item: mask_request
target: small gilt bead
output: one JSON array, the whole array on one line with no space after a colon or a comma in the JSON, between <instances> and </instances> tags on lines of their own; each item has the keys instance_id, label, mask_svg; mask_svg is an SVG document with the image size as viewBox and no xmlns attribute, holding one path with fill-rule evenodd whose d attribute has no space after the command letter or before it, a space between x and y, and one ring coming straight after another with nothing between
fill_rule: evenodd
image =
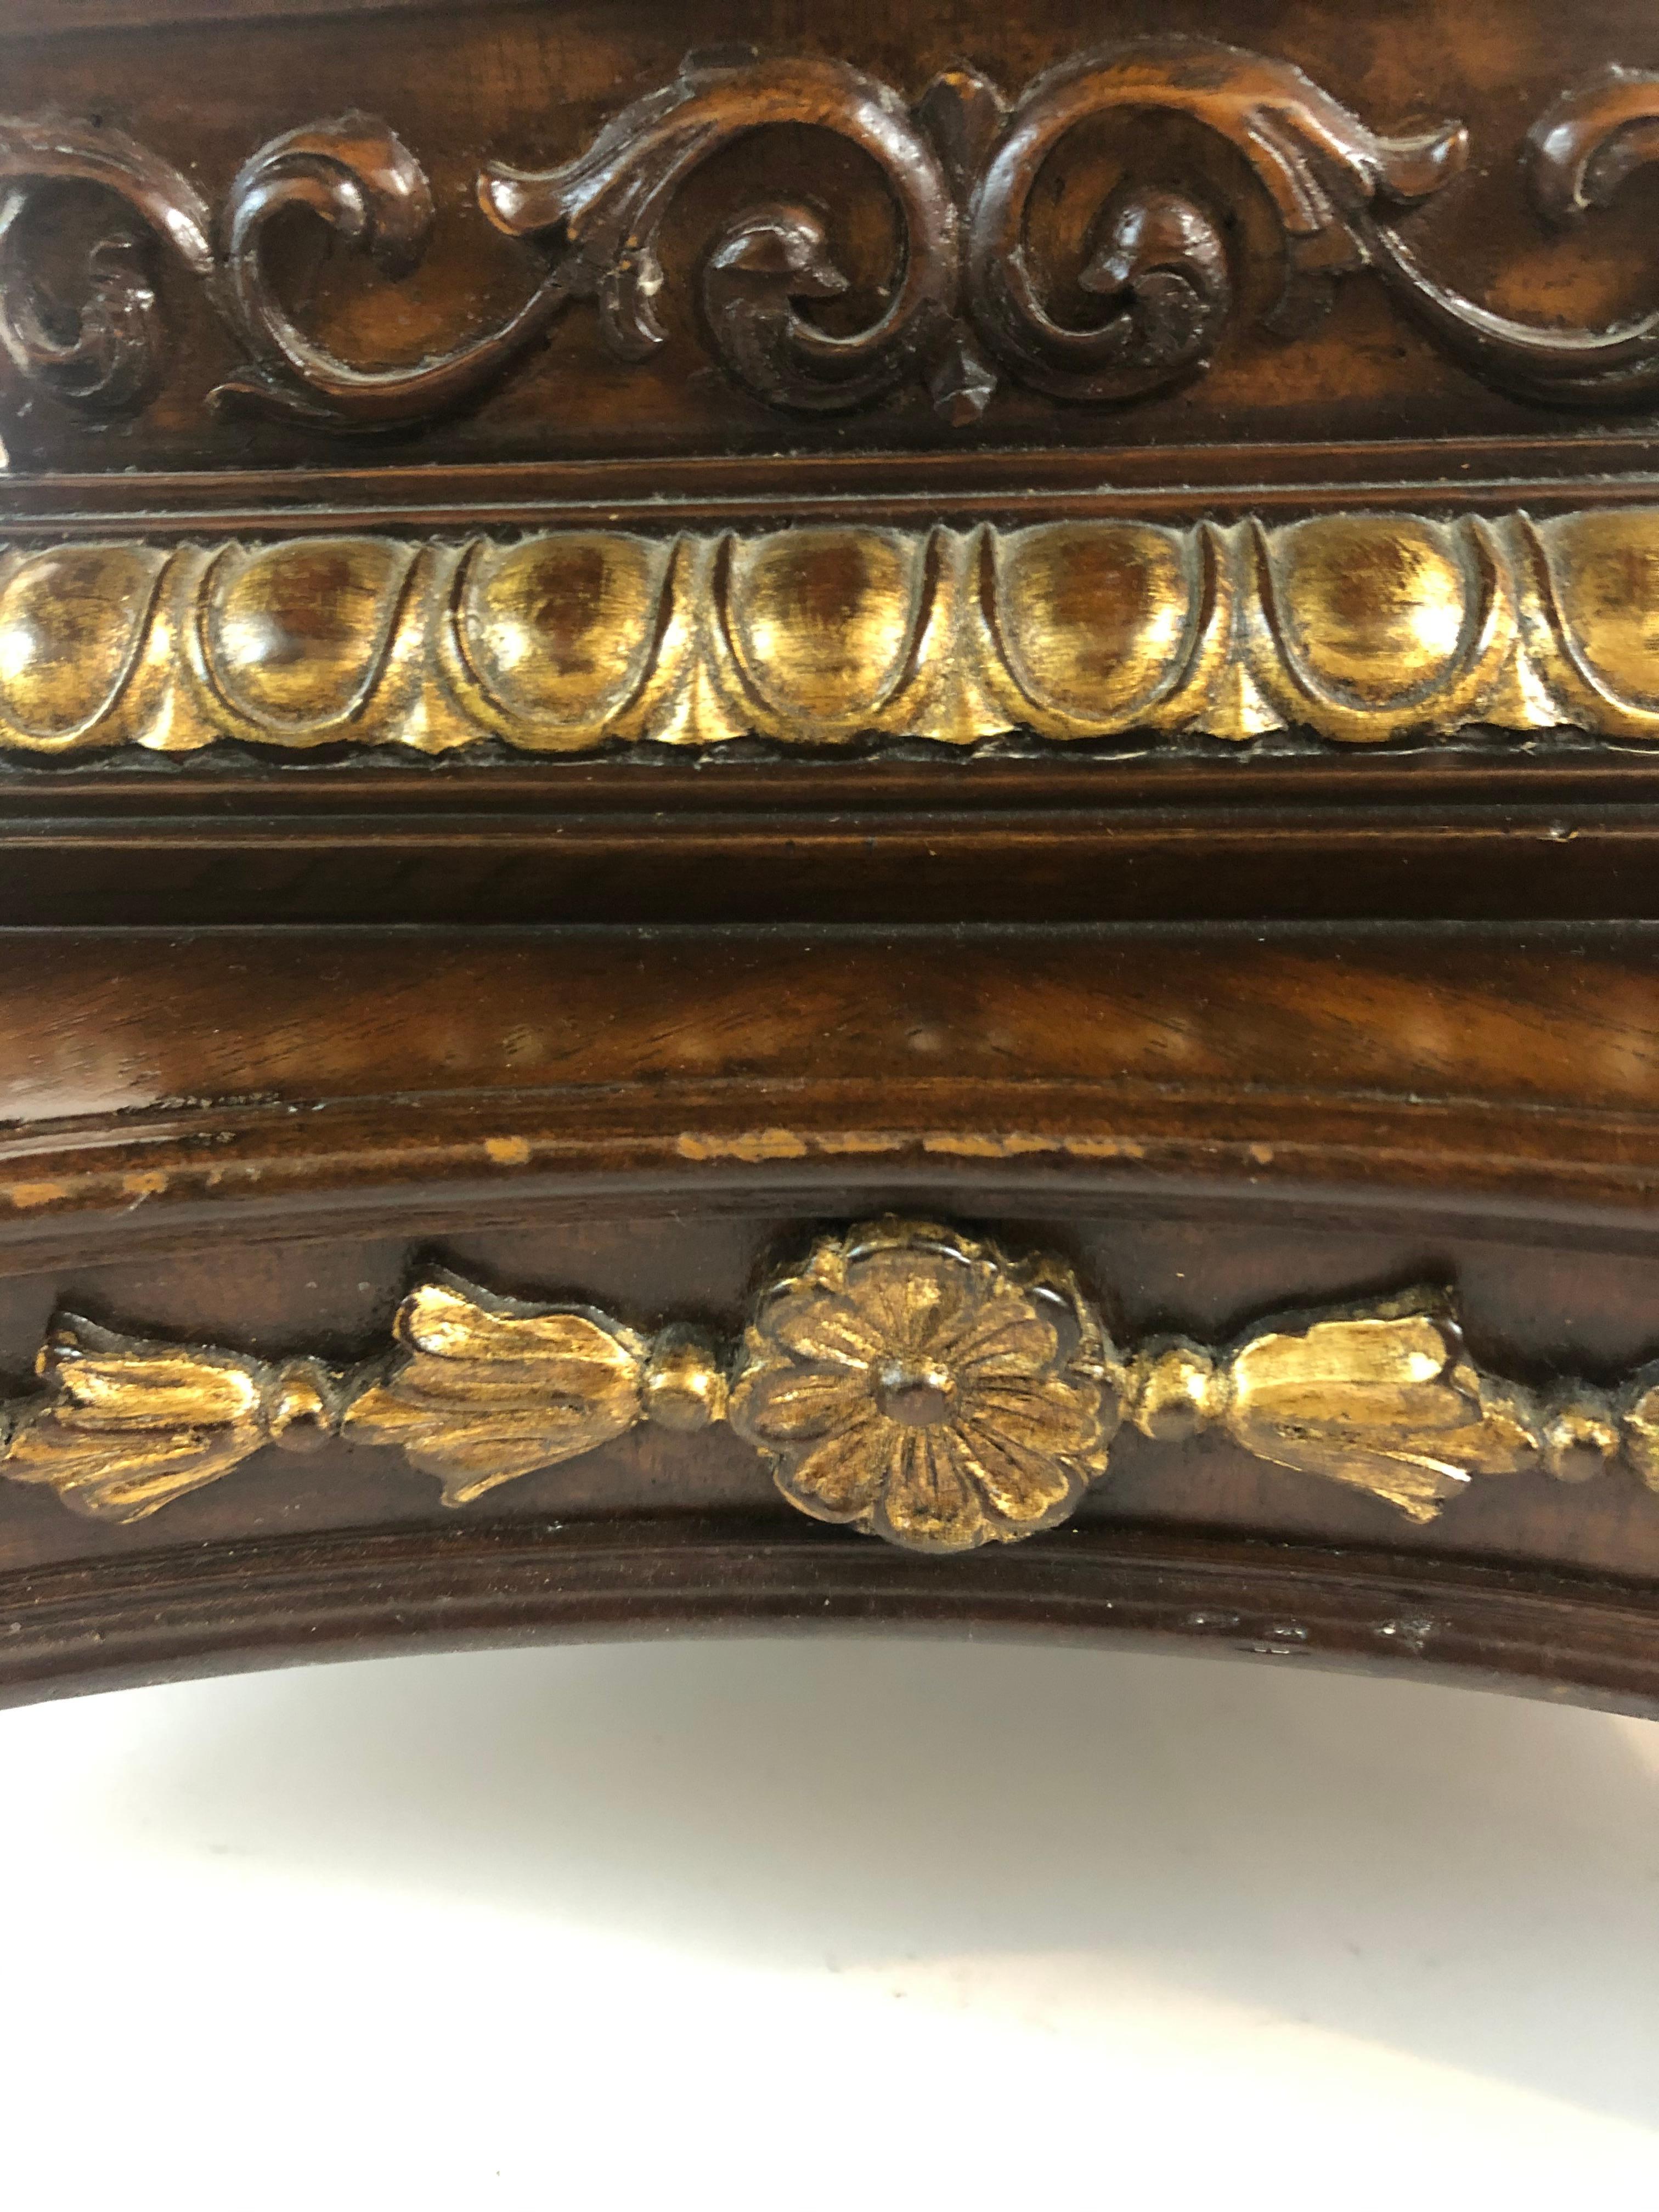
<instances>
[{"instance_id":1,"label":"small gilt bead","mask_svg":"<svg viewBox=\"0 0 1659 2212\"><path fill-rule=\"evenodd\" d=\"M306 1453L319 1449L338 1429L331 1380L319 1362L302 1358L287 1362L280 1370L270 1399L267 1418L272 1442L288 1452Z\"/></svg>"},{"instance_id":2,"label":"small gilt bead","mask_svg":"<svg viewBox=\"0 0 1659 2212\"><path fill-rule=\"evenodd\" d=\"M1603 1473L1620 1454L1621 1440L1617 1424L1595 1406L1570 1403L1553 1412L1543 1431L1545 1467L1556 1480L1569 1484L1585 1483Z\"/></svg>"},{"instance_id":3,"label":"small gilt bead","mask_svg":"<svg viewBox=\"0 0 1659 2212\"><path fill-rule=\"evenodd\" d=\"M726 1417L728 1378L714 1345L701 1331L676 1326L661 1331L654 1340L641 1383L641 1405L647 1419L657 1425L682 1432L697 1431Z\"/></svg>"},{"instance_id":4,"label":"small gilt bead","mask_svg":"<svg viewBox=\"0 0 1659 2212\"><path fill-rule=\"evenodd\" d=\"M1179 1440L1194 1435L1219 1416L1224 1408L1226 1385L1212 1358L1196 1346L1176 1342L1135 1360L1130 1372L1129 1416L1144 1434L1157 1440Z\"/></svg>"}]
</instances>

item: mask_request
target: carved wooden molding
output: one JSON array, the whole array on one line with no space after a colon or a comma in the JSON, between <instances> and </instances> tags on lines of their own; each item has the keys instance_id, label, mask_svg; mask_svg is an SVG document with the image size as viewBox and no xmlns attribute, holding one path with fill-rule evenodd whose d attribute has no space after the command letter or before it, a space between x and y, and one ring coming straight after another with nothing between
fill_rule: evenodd
<instances>
[{"instance_id":1,"label":"carved wooden molding","mask_svg":"<svg viewBox=\"0 0 1659 2212\"><path fill-rule=\"evenodd\" d=\"M1111 1440L1126 1420L1155 1440L1217 1430L1264 1462L1345 1483L1424 1523L1474 1482L1537 1470L1573 1485L1624 1466L1659 1492L1659 1366L1644 1369L1616 1391L1567 1382L1544 1392L1489 1376L1468 1358L1449 1293L1431 1291L1261 1324L1227 1350L1166 1338L1123 1352L1070 1269L1042 1255L1012 1261L991 1243L927 1224L885 1219L819 1240L801 1268L764 1286L739 1344L724 1346L683 1324L643 1334L587 1307L508 1300L447 1274L422 1281L398 1309L391 1352L343 1370L307 1355L271 1364L230 1351L126 1338L67 1315L55 1322L36 1362L40 1391L0 1412L0 1475L50 1487L76 1512L121 1523L138 1522L268 1446L310 1450L331 1437L400 1449L459 1507L530 1473L575 1459L647 1421L687 1433L725 1419L769 1462L781 1492L803 1512L922 1551L950 1553L1022 1539L1068 1519L1091 1485L1108 1475Z\"/></svg>"},{"instance_id":2,"label":"carved wooden molding","mask_svg":"<svg viewBox=\"0 0 1659 2212\"><path fill-rule=\"evenodd\" d=\"M749 537L560 533L459 545L363 536L161 549L131 541L0 553L0 748L43 756L125 745L182 754L223 739L296 750L337 744L400 744L434 753L497 739L529 752L568 752L642 741L705 746L746 736L816 747L877 735L963 745L1010 732L1068 740L1146 732L1244 739L1288 728L1356 744L1485 725L1516 732L1570 727L1611 738L1659 739L1659 641L1648 613L1659 590L1659 509L1619 508L1542 520L1331 515L1281 526L1086 522L909 532L872 527L804 528Z\"/></svg>"},{"instance_id":3,"label":"carved wooden molding","mask_svg":"<svg viewBox=\"0 0 1659 2212\"><path fill-rule=\"evenodd\" d=\"M1097 212L1079 268L1042 267L1026 218L1049 156L1079 128L1108 116L1176 115L1201 126L1240 154L1269 201L1283 236L1285 283L1269 325L1288 337L1308 329L1343 276L1369 267L1437 341L1492 384L1544 402L1602 408L1650 404L1659 392L1659 313L1600 331L1522 323L1461 295L1425 269L1393 216L1443 191L1468 161L1468 133L1455 121L1395 137L1377 135L1293 65L1203 38L1119 40L1039 76L1012 106L972 70L948 70L915 102L846 62L737 54L690 58L677 77L617 113L575 157L541 172L490 164L477 181L482 216L532 252L524 302L501 325L410 367L376 368L341 360L297 325L269 281L263 244L273 220L305 210L393 278L416 270L436 218L422 167L386 123L357 112L286 132L252 156L216 213L189 179L118 130L49 116L0 120L0 339L21 375L72 404L106 413L139 403L160 380L166 343L150 254L162 240L193 275L246 360L218 396L349 430L415 422L467 404L500 378L576 303L591 304L616 355L640 360L665 342L660 227L685 180L738 138L781 125L829 131L859 149L879 177L896 215L898 248L876 319L853 333L832 333L811 310L848 289L818 206L779 198L734 211L690 275L704 342L732 377L769 405L810 412L858 409L919 378L952 425L977 418L1004 374L1069 403L1115 404L1165 389L1204 368L1235 307L1224 210L1211 187L1118 183ZM1606 203L1659 149L1659 76L1610 68L1565 91L1529 133L1522 167L1541 216L1560 226ZM96 187L125 203L125 218L93 252L79 307L44 301L33 274L38 204L66 179ZM1068 283L1098 299L1099 314L1067 325L1053 305Z\"/></svg>"}]
</instances>

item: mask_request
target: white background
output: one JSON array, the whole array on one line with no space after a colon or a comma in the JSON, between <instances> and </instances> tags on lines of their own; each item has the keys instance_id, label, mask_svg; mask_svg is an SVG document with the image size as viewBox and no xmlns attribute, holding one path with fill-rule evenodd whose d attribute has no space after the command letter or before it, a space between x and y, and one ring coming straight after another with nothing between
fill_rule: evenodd
<instances>
[{"instance_id":1,"label":"white background","mask_svg":"<svg viewBox=\"0 0 1659 2212\"><path fill-rule=\"evenodd\" d=\"M0 1715L0 2201L20 2212L534 2207L825 2209L1332 2207L1341 2212L1659 2205L1659 1729L1492 1696L1216 1661L951 1642L822 1640L619 1646L396 1660L126 1693Z\"/></svg>"}]
</instances>

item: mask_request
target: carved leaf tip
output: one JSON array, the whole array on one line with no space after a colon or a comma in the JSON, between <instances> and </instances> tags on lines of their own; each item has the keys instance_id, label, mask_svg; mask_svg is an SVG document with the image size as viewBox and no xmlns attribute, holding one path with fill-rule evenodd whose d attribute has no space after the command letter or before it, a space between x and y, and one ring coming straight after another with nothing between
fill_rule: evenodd
<instances>
[{"instance_id":1,"label":"carved leaf tip","mask_svg":"<svg viewBox=\"0 0 1659 2212\"><path fill-rule=\"evenodd\" d=\"M1594 72L1568 88L1539 118L1528 133L1526 152L1528 177L1534 202L1547 220L1563 225L1609 203L1621 185L1639 167L1659 157L1659 74L1614 64Z\"/></svg>"},{"instance_id":2,"label":"carved leaf tip","mask_svg":"<svg viewBox=\"0 0 1659 2212\"><path fill-rule=\"evenodd\" d=\"M641 1389L648 1348L644 1338L586 1307L532 1304L498 1297L459 1279L444 1275L422 1284L403 1302L393 1327L399 1347L380 1378L356 1395L345 1415L345 1430L365 1443L400 1445L415 1464L441 1480L445 1504L464 1505L501 1484L586 1453L623 1433L641 1417Z\"/></svg>"},{"instance_id":3,"label":"carved leaf tip","mask_svg":"<svg viewBox=\"0 0 1659 2212\"><path fill-rule=\"evenodd\" d=\"M958 62L937 75L915 104L915 115L939 154L959 198L966 198L1007 118L1008 107L996 85L971 65Z\"/></svg>"},{"instance_id":4,"label":"carved leaf tip","mask_svg":"<svg viewBox=\"0 0 1659 2212\"><path fill-rule=\"evenodd\" d=\"M1382 196L1396 205L1410 207L1429 199L1468 167L1472 141L1466 124L1451 118L1427 127L1421 131L1378 141L1383 150L1379 182Z\"/></svg>"},{"instance_id":5,"label":"carved leaf tip","mask_svg":"<svg viewBox=\"0 0 1659 2212\"><path fill-rule=\"evenodd\" d=\"M320 1436L338 1430L343 1382L316 1360L301 1359L277 1366L215 1347L177 1346L120 1335L78 1316L64 1314L54 1322L35 1362L43 1393L17 1409L0 1464L13 1480L49 1485L74 1511L126 1523L145 1518L175 1498L217 1479L269 1442L301 1446L311 1431Z\"/></svg>"},{"instance_id":6,"label":"carved leaf tip","mask_svg":"<svg viewBox=\"0 0 1659 2212\"><path fill-rule=\"evenodd\" d=\"M1449 1295L1419 1290L1371 1308L1301 1323L1267 1323L1222 1358L1182 1341L1152 1348L1132 1368L1130 1417L1149 1437L1173 1437L1217 1426L1257 1459L1365 1490L1420 1523L1431 1521L1476 1478L1516 1474L1550 1463L1546 1412L1533 1392L1483 1375L1468 1359Z\"/></svg>"}]
</instances>

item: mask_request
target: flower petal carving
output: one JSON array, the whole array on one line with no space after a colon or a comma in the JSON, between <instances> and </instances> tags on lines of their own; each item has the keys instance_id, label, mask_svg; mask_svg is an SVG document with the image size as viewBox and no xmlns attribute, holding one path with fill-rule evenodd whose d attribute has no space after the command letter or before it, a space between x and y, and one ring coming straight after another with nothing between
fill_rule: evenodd
<instances>
[{"instance_id":1,"label":"flower petal carving","mask_svg":"<svg viewBox=\"0 0 1659 2212\"><path fill-rule=\"evenodd\" d=\"M1148 714L1179 688L1196 645L1202 604L1202 550L1193 534L1146 523L1038 524L999 534L992 541L1000 644L1012 676L1042 720L1058 732L1109 714L1128 724Z\"/></svg>"},{"instance_id":2,"label":"flower petal carving","mask_svg":"<svg viewBox=\"0 0 1659 2212\"><path fill-rule=\"evenodd\" d=\"M1068 1517L1090 1482L1101 1474L1119 1416L1116 1358L1098 1316L1063 1268L1011 1263L993 1248L927 1224L880 1222L818 1243L801 1272L771 1286L746 1334L728 1406L732 1426L769 1459L781 1491L804 1510L922 1550L957 1551L1020 1538Z\"/></svg>"},{"instance_id":3,"label":"flower petal carving","mask_svg":"<svg viewBox=\"0 0 1659 2212\"><path fill-rule=\"evenodd\" d=\"M0 559L0 726L9 725L32 750L71 750L117 713L146 643L165 555L137 544L58 548L31 558L12 554Z\"/></svg>"},{"instance_id":4,"label":"flower petal carving","mask_svg":"<svg viewBox=\"0 0 1659 2212\"><path fill-rule=\"evenodd\" d=\"M803 721L823 736L854 733L876 725L911 663L929 584L924 542L900 532L865 529L798 528L734 544L729 590L731 640L738 665L757 697L766 701L780 720Z\"/></svg>"},{"instance_id":5,"label":"flower petal carving","mask_svg":"<svg viewBox=\"0 0 1659 2212\"><path fill-rule=\"evenodd\" d=\"M302 1357L277 1365L216 1348L176 1346L119 1335L74 1316L56 1320L35 1364L45 1393L22 1410L0 1443L0 1468L11 1480L50 1486L70 1509L89 1517L131 1523L220 1477L270 1443L300 1448L338 1429L342 1381L319 1361Z\"/></svg>"},{"instance_id":6,"label":"flower petal carving","mask_svg":"<svg viewBox=\"0 0 1659 2212\"><path fill-rule=\"evenodd\" d=\"M1259 539L1262 597L1283 670L1310 710L1355 733L1367 725L1397 731L1429 712L1472 720L1474 702L1489 695L1512 635L1487 540L1477 527L1449 528L1410 518L1355 515L1322 518L1316 528L1298 522Z\"/></svg>"},{"instance_id":7,"label":"flower petal carving","mask_svg":"<svg viewBox=\"0 0 1659 2212\"><path fill-rule=\"evenodd\" d=\"M1574 696L1575 719L1591 722L1612 734L1639 736L1659 720L1659 515L1638 511L1620 528L1609 514L1591 511L1548 519L1528 527L1527 544L1542 605L1545 637L1560 651Z\"/></svg>"},{"instance_id":8,"label":"flower petal carving","mask_svg":"<svg viewBox=\"0 0 1659 2212\"><path fill-rule=\"evenodd\" d=\"M1131 1417L1146 1435L1168 1437L1215 1424L1257 1458L1368 1492L1421 1523L1431 1521L1476 1477L1512 1474L1549 1463L1552 1449L1549 1411L1530 1391L1480 1373L1470 1359L1449 1296L1419 1290L1365 1310L1295 1324L1269 1324L1249 1335L1223 1361L1183 1343L1148 1349L1139 1357L1130 1379Z\"/></svg>"},{"instance_id":9,"label":"flower petal carving","mask_svg":"<svg viewBox=\"0 0 1659 2212\"><path fill-rule=\"evenodd\" d=\"M508 546L475 544L462 564L452 669L456 692L482 724L504 736L557 750L593 744L624 720L651 672L674 549L663 541L599 532L538 537Z\"/></svg>"},{"instance_id":10,"label":"flower petal carving","mask_svg":"<svg viewBox=\"0 0 1659 2212\"><path fill-rule=\"evenodd\" d=\"M1316 1323L1300 1334L1272 1330L1246 1343L1231 1360L1228 1431L1259 1458L1334 1478L1385 1498L1414 1520L1428 1520L1476 1476L1517 1473L1539 1461L1543 1443L1538 1409L1516 1386L1493 1383L1469 1364L1456 1322L1443 1304L1426 1301L1419 1308Z\"/></svg>"},{"instance_id":11,"label":"flower petal carving","mask_svg":"<svg viewBox=\"0 0 1659 2212\"><path fill-rule=\"evenodd\" d=\"M641 1385L650 1347L644 1338L587 1308L530 1304L499 1297L446 1275L422 1283L403 1302L393 1326L398 1350L383 1377L356 1396L346 1416L346 1431L366 1443L401 1446L415 1465L441 1478L445 1504L464 1505L501 1484L580 1455L625 1432L641 1417Z\"/></svg>"},{"instance_id":12,"label":"flower petal carving","mask_svg":"<svg viewBox=\"0 0 1659 2212\"><path fill-rule=\"evenodd\" d=\"M200 638L210 687L242 728L277 727L291 744L309 744L349 733L385 671L413 556L410 549L384 538L320 538L292 546L232 550L216 565Z\"/></svg>"}]
</instances>

